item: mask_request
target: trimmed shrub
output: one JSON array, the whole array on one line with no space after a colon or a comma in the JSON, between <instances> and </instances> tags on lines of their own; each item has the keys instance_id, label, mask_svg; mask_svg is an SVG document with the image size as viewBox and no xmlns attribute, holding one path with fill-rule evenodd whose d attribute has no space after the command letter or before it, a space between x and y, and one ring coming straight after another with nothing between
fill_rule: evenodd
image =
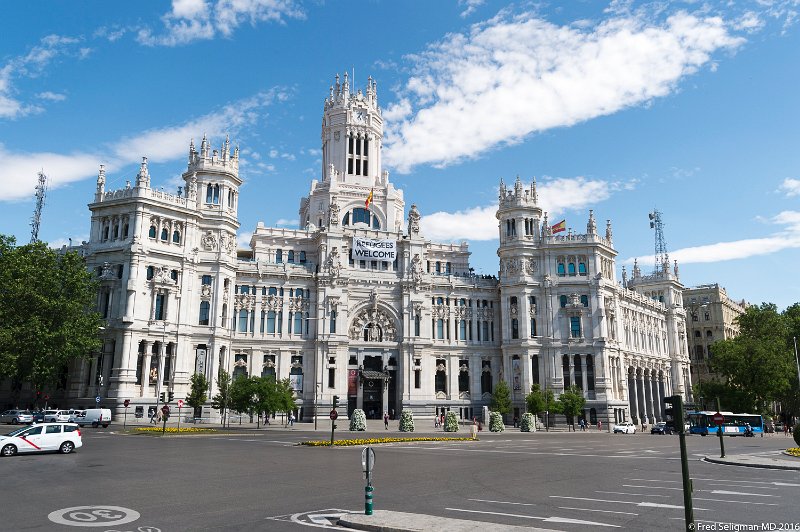
<instances>
[{"instance_id":1,"label":"trimmed shrub","mask_svg":"<svg viewBox=\"0 0 800 532\"><path fill-rule=\"evenodd\" d=\"M349 430L354 431L366 431L366 415L362 409L355 409L352 414L350 421L350 425Z\"/></svg>"},{"instance_id":2,"label":"trimmed shrub","mask_svg":"<svg viewBox=\"0 0 800 532\"><path fill-rule=\"evenodd\" d=\"M444 430L447 432L454 432L458 431L458 422L457 418L456 413L451 411L452 412L447 412L445 420L445 426Z\"/></svg>"},{"instance_id":3,"label":"trimmed shrub","mask_svg":"<svg viewBox=\"0 0 800 532\"><path fill-rule=\"evenodd\" d=\"M522 416L520 424L520 432L528 432L535 431L534 418L533 414L525 412Z\"/></svg>"},{"instance_id":4,"label":"trimmed shrub","mask_svg":"<svg viewBox=\"0 0 800 532\"><path fill-rule=\"evenodd\" d=\"M414 432L415 429L414 424L413 415L411 411L412 410L404 409L401 414L399 425L399 430L402 432Z\"/></svg>"},{"instance_id":5,"label":"trimmed shrub","mask_svg":"<svg viewBox=\"0 0 800 532\"><path fill-rule=\"evenodd\" d=\"M489 430L492 432L500 432L504 431L504 425L503 421L502 416L499 412L494 412L490 412L490 417Z\"/></svg>"}]
</instances>

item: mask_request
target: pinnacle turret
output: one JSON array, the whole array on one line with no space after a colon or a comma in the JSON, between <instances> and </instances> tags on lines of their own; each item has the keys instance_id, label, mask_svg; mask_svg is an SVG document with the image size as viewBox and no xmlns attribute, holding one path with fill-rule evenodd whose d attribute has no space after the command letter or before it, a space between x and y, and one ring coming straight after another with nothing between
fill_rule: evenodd
<instances>
[{"instance_id":1,"label":"pinnacle turret","mask_svg":"<svg viewBox=\"0 0 800 532\"><path fill-rule=\"evenodd\" d=\"M97 188L96 192L100 194L104 193L105 189L106 177L105 169L102 163L99 168L99 172L97 180Z\"/></svg>"},{"instance_id":2,"label":"pinnacle turret","mask_svg":"<svg viewBox=\"0 0 800 532\"><path fill-rule=\"evenodd\" d=\"M137 174L136 185L137 187L146 188L150 188L150 178L148 168L147 157L142 157L142 160L139 173Z\"/></svg>"}]
</instances>

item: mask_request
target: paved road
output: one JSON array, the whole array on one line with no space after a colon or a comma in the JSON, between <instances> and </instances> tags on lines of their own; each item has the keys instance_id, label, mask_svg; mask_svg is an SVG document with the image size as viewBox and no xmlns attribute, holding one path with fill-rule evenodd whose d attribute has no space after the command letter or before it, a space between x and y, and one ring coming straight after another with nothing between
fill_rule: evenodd
<instances>
[{"instance_id":1,"label":"paved road","mask_svg":"<svg viewBox=\"0 0 800 532\"><path fill-rule=\"evenodd\" d=\"M101 530L163 532L183 530L308 530L309 525L323 526L343 511L363 512L363 481L360 465L361 448L312 448L295 446L298 441L316 437L311 431L270 429L227 435L164 438L123 435L112 429L84 429L84 447L72 455L19 456L0 460L0 471L5 482L0 530ZM511 432L485 435L477 442L395 444L376 446L377 461L374 479L375 508L567 531L592 529L675 530L683 527L681 479L677 436L611 435L604 432L531 434ZM704 463L698 459L719 450L716 438L688 437L696 520L705 523L794 523L800 527L796 505L800 497L800 476L797 472L755 469ZM789 446L788 437L725 438L727 453L769 455ZM89 505L116 507L93 514ZM126 514L132 522L111 524Z\"/></svg>"}]
</instances>

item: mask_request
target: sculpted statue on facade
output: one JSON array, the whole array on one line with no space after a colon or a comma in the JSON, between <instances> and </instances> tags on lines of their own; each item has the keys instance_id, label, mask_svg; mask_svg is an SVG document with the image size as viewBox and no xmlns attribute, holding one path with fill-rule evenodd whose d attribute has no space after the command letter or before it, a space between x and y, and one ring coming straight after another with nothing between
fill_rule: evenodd
<instances>
[{"instance_id":1,"label":"sculpted statue on facade","mask_svg":"<svg viewBox=\"0 0 800 532\"><path fill-rule=\"evenodd\" d=\"M411 273L412 279L415 285L418 290L422 280L422 263L419 254L415 254L411 262Z\"/></svg>"},{"instance_id":2,"label":"sculpted statue on facade","mask_svg":"<svg viewBox=\"0 0 800 532\"><path fill-rule=\"evenodd\" d=\"M337 202L337 197L333 196L331 200L329 212L329 225L331 226L340 224L339 223L340 209Z\"/></svg>"},{"instance_id":3,"label":"sculpted statue on facade","mask_svg":"<svg viewBox=\"0 0 800 532\"><path fill-rule=\"evenodd\" d=\"M420 230L420 215L415 204L412 204L409 211L408 220L408 233L410 236L414 234L418 234Z\"/></svg>"},{"instance_id":4,"label":"sculpted statue on facade","mask_svg":"<svg viewBox=\"0 0 800 532\"><path fill-rule=\"evenodd\" d=\"M215 249L217 244L216 239L213 234L211 230L207 230L201 239L201 243L204 249L208 251L211 251Z\"/></svg>"}]
</instances>

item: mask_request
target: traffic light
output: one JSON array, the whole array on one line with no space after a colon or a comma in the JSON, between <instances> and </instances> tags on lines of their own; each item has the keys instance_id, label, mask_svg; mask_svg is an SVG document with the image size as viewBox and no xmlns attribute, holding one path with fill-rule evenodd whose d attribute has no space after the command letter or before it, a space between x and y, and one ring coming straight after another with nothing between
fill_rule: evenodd
<instances>
[{"instance_id":1,"label":"traffic light","mask_svg":"<svg viewBox=\"0 0 800 532\"><path fill-rule=\"evenodd\" d=\"M165 400L165 392L161 392L159 396L159 400L160 402L164 402Z\"/></svg>"},{"instance_id":2,"label":"traffic light","mask_svg":"<svg viewBox=\"0 0 800 532\"><path fill-rule=\"evenodd\" d=\"M174 397L174 393L173 391L169 391L168 394L168 402L172 402Z\"/></svg>"},{"instance_id":3,"label":"traffic light","mask_svg":"<svg viewBox=\"0 0 800 532\"><path fill-rule=\"evenodd\" d=\"M665 407L664 411L667 425L671 430L677 433L684 433L684 410L682 397L679 394L664 398Z\"/></svg>"},{"instance_id":4,"label":"traffic light","mask_svg":"<svg viewBox=\"0 0 800 532\"><path fill-rule=\"evenodd\" d=\"M333 398L333 408L337 408L339 405L339 397L338 395L334 395Z\"/></svg>"}]
</instances>

